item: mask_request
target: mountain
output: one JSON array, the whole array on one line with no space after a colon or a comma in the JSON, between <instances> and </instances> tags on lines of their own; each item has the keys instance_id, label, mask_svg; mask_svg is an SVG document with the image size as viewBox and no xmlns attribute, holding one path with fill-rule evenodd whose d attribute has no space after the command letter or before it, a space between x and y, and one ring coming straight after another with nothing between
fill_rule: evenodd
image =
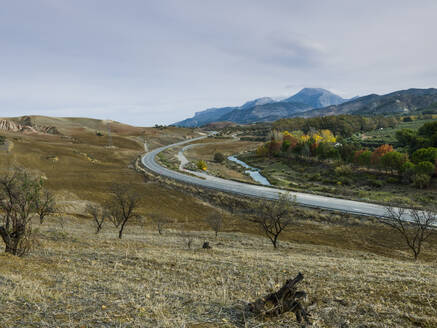
<instances>
[{"instance_id":1,"label":"mountain","mask_svg":"<svg viewBox=\"0 0 437 328\"><path fill-rule=\"evenodd\" d=\"M282 101L289 102L294 102L303 103L308 105L313 108L320 108L329 106L336 105L346 102L347 100L327 90L319 88L304 88L296 94Z\"/></svg>"},{"instance_id":2,"label":"mountain","mask_svg":"<svg viewBox=\"0 0 437 328\"><path fill-rule=\"evenodd\" d=\"M302 113L313 108L305 104L294 102L276 102L274 103L269 103L262 105L258 105L244 109L236 109L220 117L220 121L228 121L243 124L258 122L271 122L283 118L292 116L298 113Z\"/></svg>"},{"instance_id":3,"label":"mountain","mask_svg":"<svg viewBox=\"0 0 437 328\"><path fill-rule=\"evenodd\" d=\"M239 107L239 109L245 109L260 105L263 105L276 102L275 100L269 97L263 97L250 101L246 102L246 103Z\"/></svg>"},{"instance_id":4,"label":"mountain","mask_svg":"<svg viewBox=\"0 0 437 328\"><path fill-rule=\"evenodd\" d=\"M432 88L428 89L411 89L398 91L384 95L371 94L366 96L360 97L344 103L325 107L326 108L314 109L306 112L300 116L308 117L346 114L369 115L377 115L396 114L420 112L430 108L437 108L437 89Z\"/></svg>"},{"instance_id":5,"label":"mountain","mask_svg":"<svg viewBox=\"0 0 437 328\"><path fill-rule=\"evenodd\" d=\"M175 126L186 127L198 127L209 123L219 121L223 121L219 118L224 115L240 107L224 107L222 108L210 108L200 112L195 113L194 117L186 119L182 121L173 124L171 124Z\"/></svg>"},{"instance_id":6,"label":"mountain","mask_svg":"<svg viewBox=\"0 0 437 328\"><path fill-rule=\"evenodd\" d=\"M251 123L261 121L271 121L300 113L316 108L332 105L340 104L346 100L326 90L318 88L305 88L293 96L284 100L278 101L268 97L264 97L249 101L245 103L241 106L235 107L211 108L195 113L194 117L172 124L172 125L186 127L196 127L219 121L229 121L237 123Z\"/></svg>"}]
</instances>

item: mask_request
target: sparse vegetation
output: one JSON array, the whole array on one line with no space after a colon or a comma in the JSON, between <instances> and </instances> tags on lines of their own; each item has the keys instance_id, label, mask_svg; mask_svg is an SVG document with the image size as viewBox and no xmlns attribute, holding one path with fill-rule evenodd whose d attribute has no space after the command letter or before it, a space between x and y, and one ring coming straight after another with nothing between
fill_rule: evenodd
<instances>
[{"instance_id":1,"label":"sparse vegetation","mask_svg":"<svg viewBox=\"0 0 437 328\"><path fill-rule=\"evenodd\" d=\"M162 235L165 227L169 225L171 222L171 220L161 214L157 213L153 213L149 215L159 234Z\"/></svg>"},{"instance_id":2,"label":"sparse vegetation","mask_svg":"<svg viewBox=\"0 0 437 328\"><path fill-rule=\"evenodd\" d=\"M218 212L214 212L207 216L205 220L206 220L206 222L211 228L214 232L215 234L216 239L218 235L218 233L222 230L223 224L223 214L222 214Z\"/></svg>"},{"instance_id":3,"label":"sparse vegetation","mask_svg":"<svg viewBox=\"0 0 437 328\"><path fill-rule=\"evenodd\" d=\"M94 204L88 204L86 208L87 213L91 216L95 225L96 230L96 234L97 234L102 230L105 219L109 217L109 213L105 208L104 210L101 206Z\"/></svg>"},{"instance_id":4,"label":"sparse vegetation","mask_svg":"<svg viewBox=\"0 0 437 328\"><path fill-rule=\"evenodd\" d=\"M426 209L422 210L418 209L410 209L398 208L391 206L387 206L387 217L382 219L383 222L397 231L405 241L407 245L412 252L415 260L417 260L422 250L424 242L427 240L434 231L437 224L437 211Z\"/></svg>"},{"instance_id":5,"label":"sparse vegetation","mask_svg":"<svg viewBox=\"0 0 437 328\"><path fill-rule=\"evenodd\" d=\"M13 168L0 177L0 208L3 212L1 218L0 235L5 245L5 252L18 256L22 256L29 252L31 246L31 237L32 231L31 224L33 216L37 213L40 219L40 223L44 221L44 217L51 212L49 207L42 207L39 205L45 202L41 198L42 194L48 195L43 188L43 183L41 178L33 175L25 169L17 168Z\"/></svg>"},{"instance_id":6,"label":"sparse vegetation","mask_svg":"<svg viewBox=\"0 0 437 328\"><path fill-rule=\"evenodd\" d=\"M39 217L40 224L42 224L47 216L55 213L56 212L55 197L50 191L43 189L40 192L39 196L35 198L36 211Z\"/></svg>"},{"instance_id":7,"label":"sparse vegetation","mask_svg":"<svg viewBox=\"0 0 437 328\"><path fill-rule=\"evenodd\" d=\"M390 233L392 228L374 220L292 207L289 217L293 222L280 232L281 247L274 250L269 247L271 240L257 236L265 233L259 224L247 224L239 210L261 212L245 200L149 177L146 184L132 168L133 159L143 150L143 131L121 135L112 127L114 148L106 148L106 138L97 138L95 131L104 128L97 123L70 138L62 127L64 136L20 136L14 149L15 161L35 170L45 179L56 197L57 216L34 229L32 236L38 237L38 246L28 257L11 259L11 255L0 255L0 310L4 327L52 326L201 327L295 327L296 323L293 313L265 319L246 310L248 303L277 290L283 282L302 270L306 278L302 285L309 298L301 303L309 310L314 325L322 327L361 326L434 327L437 323L435 298L437 279L435 271L436 234L431 234L422 248L417 262L409 261L411 250L397 234ZM126 224L129 228L120 233L121 223L117 226L108 225L96 235L97 223L88 217L86 204L104 204L113 214L122 212L107 204L115 204L114 189L108 188L115 180L125 188L127 194L140 195L144 198ZM317 182L326 179L335 180L335 188L345 188L348 179L355 184L355 167L348 162L327 171L312 169L308 162L301 161L302 170L297 176ZM221 165L212 160L217 150L227 155L258 145L252 142L230 141L225 145L193 147L189 156L195 153L207 162L209 171ZM204 213L222 213L223 209L232 211L220 229L220 239L210 243L208 252L202 249L204 242L212 236ZM147 140L150 149L177 140L183 132L167 126L165 132L173 137L163 135L161 129L149 129L158 135ZM160 228L154 219L142 221L134 219L141 213L155 213L162 218L171 217L173 221ZM99 160L93 165L81 153ZM46 160L53 153L58 157L56 163ZM0 162L3 168L7 162L5 153ZM33 222L40 220L35 209ZM392 183L383 179L384 186ZM371 170L359 174L372 174Z\"/></svg>"},{"instance_id":8,"label":"sparse vegetation","mask_svg":"<svg viewBox=\"0 0 437 328\"><path fill-rule=\"evenodd\" d=\"M295 204L295 199L287 194L281 194L277 200L258 200L252 204L253 211L250 220L256 223L271 242L274 248L278 248L278 239L280 235L293 221L292 215Z\"/></svg>"},{"instance_id":9,"label":"sparse vegetation","mask_svg":"<svg viewBox=\"0 0 437 328\"><path fill-rule=\"evenodd\" d=\"M138 208L140 204L140 196L133 190L129 186L118 184L113 184L111 188L111 198L107 204L109 215L111 221L115 227L119 228L119 239L121 239L125 227L128 222L133 219L139 219L139 213L137 213Z\"/></svg>"}]
</instances>

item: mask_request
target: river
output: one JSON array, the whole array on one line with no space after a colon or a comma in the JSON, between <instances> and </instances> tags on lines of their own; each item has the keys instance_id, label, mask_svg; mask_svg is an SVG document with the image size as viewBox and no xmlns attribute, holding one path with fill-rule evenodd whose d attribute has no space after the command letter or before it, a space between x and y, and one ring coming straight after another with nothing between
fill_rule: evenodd
<instances>
[{"instance_id":1,"label":"river","mask_svg":"<svg viewBox=\"0 0 437 328\"><path fill-rule=\"evenodd\" d=\"M269 186L271 185L267 179L263 176L260 174L259 169L252 167L246 163L233 156L229 156L227 159L236 163L242 166L247 169L244 173L249 174L252 179L260 184Z\"/></svg>"}]
</instances>

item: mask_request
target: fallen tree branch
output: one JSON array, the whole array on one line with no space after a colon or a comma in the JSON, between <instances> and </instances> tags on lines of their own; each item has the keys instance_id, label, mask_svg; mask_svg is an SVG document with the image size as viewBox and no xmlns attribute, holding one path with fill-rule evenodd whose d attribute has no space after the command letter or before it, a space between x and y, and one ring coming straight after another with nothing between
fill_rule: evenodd
<instances>
[{"instance_id":1,"label":"fallen tree branch","mask_svg":"<svg viewBox=\"0 0 437 328\"><path fill-rule=\"evenodd\" d=\"M290 279L276 292L270 294L253 302L248 304L248 309L253 313L265 317L277 316L290 311L295 313L297 321L300 323L304 320L305 324L310 324L309 315L301 303L302 300L306 298L306 293L303 291L297 291L296 285L304 278L302 273L299 273L294 279Z\"/></svg>"}]
</instances>

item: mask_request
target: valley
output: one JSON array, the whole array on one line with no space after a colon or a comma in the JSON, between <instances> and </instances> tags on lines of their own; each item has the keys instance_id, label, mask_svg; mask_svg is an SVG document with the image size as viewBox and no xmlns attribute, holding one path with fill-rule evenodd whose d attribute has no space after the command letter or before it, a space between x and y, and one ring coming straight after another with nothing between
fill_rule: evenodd
<instances>
[{"instance_id":1,"label":"valley","mask_svg":"<svg viewBox=\"0 0 437 328\"><path fill-rule=\"evenodd\" d=\"M7 253L0 254L0 311L6 326L67 326L73 323L86 326L179 327L241 327L245 326L291 327L298 326L292 313L267 321L246 312L245 305L302 271L305 277L303 287L309 295L306 303L315 326L330 327L343 323L353 326L357 324L414 326L418 322L425 327L435 326L433 294L437 292L435 255L437 244L437 235L433 234L424 246L418 262L412 262L410 251L399 236L377 219L296 206L293 210L293 224L280 235L279 248L274 249L261 229L248 220L247 208L253 207L249 198L232 196L175 182L147 172L141 174L135 168L146 144L150 154L165 145L181 142L196 145L185 149L184 154L190 163L205 161L207 173L214 176L244 182L257 187L241 166L225 159L232 154L262 169L262 173L279 186L268 169L280 164L264 164L252 156L265 142L256 141L264 127L233 127L208 138L205 131L171 127L140 128L100 120L30 117L29 124L56 127L58 134L15 131L2 131L6 141L13 142L14 148L0 152L3 173L12 166L23 166L43 178L48 189L55 195L57 212L41 224L34 217L32 224L33 247L27 256L17 258ZM115 182L133 191L142 198L138 210L141 215L127 224L122 240L117 237L118 229L107 219L100 233L95 234L95 225L86 208L90 204L106 204L111 198L111 185ZM159 153L159 163L175 171L180 170L177 155L185 145L180 145ZM216 238L205 218L211 213L222 213L222 226ZM156 217L169 218L161 232L157 231ZM203 249L202 245L207 240L213 249ZM217 153L223 153L224 161L215 160Z\"/></svg>"}]
</instances>

